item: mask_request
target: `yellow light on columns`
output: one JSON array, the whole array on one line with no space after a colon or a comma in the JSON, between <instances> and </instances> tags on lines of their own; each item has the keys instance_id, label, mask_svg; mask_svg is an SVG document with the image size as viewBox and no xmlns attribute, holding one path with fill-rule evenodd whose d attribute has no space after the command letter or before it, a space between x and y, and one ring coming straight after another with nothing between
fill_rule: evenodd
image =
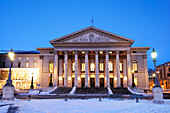
<instances>
[{"instance_id":1,"label":"yellow light on columns","mask_svg":"<svg viewBox=\"0 0 170 113\"><path fill-rule=\"evenodd\" d=\"M78 77L78 80L80 80L80 77Z\"/></svg>"},{"instance_id":2,"label":"yellow light on columns","mask_svg":"<svg viewBox=\"0 0 170 113\"><path fill-rule=\"evenodd\" d=\"M127 77L125 75L124 80L127 81Z\"/></svg>"},{"instance_id":3,"label":"yellow light on columns","mask_svg":"<svg viewBox=\"0 0 170 113\"><path fill-rule=\"evenodd\" d=\"M112 51L109 51L109 54L112 54Z\"/></svg>"},{"instance_id":4,"label":"yellow light on columns","mask_svg":"<svg viewBox=\"0 0 170 113\"><path fill-rule=\"evenodd\" d=\"M100 54L103 54L103 51L100 51Z\"/></svg>"},{"instance_id":5,"label":"yellow light on columns","mask_svg":"<svg viewBox=\"0 0 170 113\"><path fill-rule=\"evenodd\" d=\"M82 55L83 54L86 52L82 51Z\"/></svg>"},{"instance_id":6,"label":"yellow light on columns","mask_svg":"<svg viewBox=\"0 0 170 113\"><path fill-rule=\"evenodd\" d=\"M120 75L120 78L123 78L123 75Z\"/></svg>"},{"instance_id":7,"label":"yellow light on columns","mask_svg":"<svg viewBox=\"0 0 170 113\"><path fill-rule=\"evenodd\" d=\"M60 75L59 80L62 80L62 77Z\"/></svg>"},{"instance_id":8,"label":"yellow light on columns","mask_svg":"<svg viewBox=\"0 0 170 113\"><path fill-rule=\"evenodd\" d=\"M71 80L71 77L68 77L68 80Z\"/></svg>"},{"instance_id":9,"label":"yellow light on columns","mask_svg":"<svg viewBox=\"0 0 170 113\"><path fill-rule=\"evenodd\" d=\"M115 75L114 80L117 80L117 77Z\"/></svg>"}]
</instances>

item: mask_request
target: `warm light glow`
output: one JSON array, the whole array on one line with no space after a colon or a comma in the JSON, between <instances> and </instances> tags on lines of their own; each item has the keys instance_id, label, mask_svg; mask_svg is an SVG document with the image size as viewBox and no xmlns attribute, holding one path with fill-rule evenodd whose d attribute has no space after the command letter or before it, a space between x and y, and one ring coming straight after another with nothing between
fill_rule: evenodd
<instances>
[{"instance_id":1,"label":"warm light glow","mask_svg":"<svg viewBox=\"0 0 170 113\"><path fill-rule=\"evenodd\" d=\"M122 62L119 63L120 71L123 71Z\"/></svg>"},{"instance_id":2,"label":"warm light glow","mask_svg":"<svg viewBox=\"0 0 170 113\"><path fill-rule=\"evenodd\" d=\"M73 62L72 65L72 71L75 71L75 62Z\"/></svg>"},{"instance_id":3,"label":"warm light glow","mask_svg":"<svg viewBox=\"0 0 170 113\"><path fill-rule=\"evenodd\" d=\"M154 74L156 73L152 74L153 77L157 76Z\"/></svg>"},{"instance_id":4,"label":"warm light glow","mask_svg":"<svg viewBox=\"0 0 170 113\"><path fill-rule=\"evenodd\" d=\"M71 77L68 77L68 80L71 80Z\"/></svg>"},{"instance_id":5,"label":"warm light glow","mask_svg":"<svg viewBox=\"0 0 170 113\"><path fill-rule=\"evenodd\" d=\"M134 73L134 70L132 70L132 73Z\"/></svg>"},{"instance_id":6,"label":"warm light glow","mask_svg":"<svg viewBox=\"0 0 170 113\"><path fill-rule=\"evenodd\" d=\"M85 75L81 75L81 78L85 78Z\"/></svg>"},{"instance_id":7,"label":"warm light glow","mask_svg":"<svg viewBox=\"0 0 170 113\"><path fill-rule=\"evenodd\" d=\"M103 51L100 51L100 54L103 54Z\"/></svg>"},{"instance_id":8,"label":"warm light glow","mask_svg":"<svg viewBox=\"0 0 170 113\"><path fill-rule=\"evenodd\" d=\"M95 66L94 61L91 61L90 64L90 71L95 71Z\"/></svg>"},{"instance_id":9,"label":"warm light glow","mask_svg":"<svg viewBox=\"0 0 170 113\"><path fill-rule=\"evenodd\" d=\"M157 53L153 48L153 53L152 51L151 55L154 60L157 56Z\"/></svg>"},{"instance_id":10,"label":"warm light glow","mask_svg":"<svg viewBox=\"0 0 170 113\"><path fill-rule=\"evenodd\" d=\"M159 73L159 71L156 72Z\"/></svg>"},{"instance_id":11,"label":"warm light glow","mask_svg":"<svg viewBox=\"0 0 170 113\"><path fill-rule=\"evenodd\" d=\"M82 51L82 55L83 54L86 52Z\"/></svg>"},{"instance_id":12,"label":"warm light glow","mask_svg":"<svg viewBox=\"0 0 170 113\"><path fill-rule=\"evenodd\" d=\"M113 71L113 64L110 60L109 63L109 71Z\"/></svg>"},{"instance_id":13,"label":"warm light glow","mask_svg":"<svg viewBox=\"0 0 170 113\"><path fill-rule=\"evenodd\" d=\"M72 78L76 77L74 76L76 75L72 75Z\"/></svg>"},{"instance_id":14,"label":"warm light glow","mask_svg":"<svg viewBox=\"0 0 170 113\"><path fill-rule=\"evenodd\" d=\"M113 78L113 75L109 75L110 78Z\"/></svg>"},{"instance_id":15,"label":"warm light glow","mask_svg":"<svg viewBox=\"0 0 170 113\"><path fill-rule=\"evenodd\" d=\"M14 52L9 52L8 55L11 61L12 60L13 61L14 60L14 56L15 56Z\"/></svg>"},{"instance_id":16,"label":"warm light glow","mask_svg":"<svg viewBox=\"0 0 170 113\"><path fill-rule=\"evenodd\" d=\"M95 75L90 75L90 78L95 78Z\"/></svg>"},{"instance_id":17,"label":"warm light glow","mask_svg":"<svg viewBox=\"0 0 170 113\"><path fill-rule=\"evenodd\" d=\"M74 52L73 53L74 55Z\"/></svg>"},{"instance_id":18,"label":"warm light glow","mask_svg":"<svg viewBox=\"0 0 170 113\"><path fill-rule=\"evenodd\" d=\"M104 78L104 75L100 75L99 78Z\"/></svg>"},{"instance_id":19,"label":"warm light glow","mask_svg":"<svg viewBox=\"0 0 170 113\"><path fill-rule=\"evenodd\" d=\"M59 80L62 80L62 77L60 75Z\"/></svg>"},{"instance_id":20,"label":"warm light glow","mask_svg":"<svg viewBox=\"0 0 170 113\"><path fill-rule=\"evenodd\" d=\"M112 51L110 51L109 54L112 54Z\"/></svg>"},{"instance_id":21,"label":"warm light glow","mask_svg":"<svg viewBox=\"0 0 170 113\"><path fill-rule=\"evenodd\" d=\"M138 69L137 65L137 61L135 59L133 62L133 67L134 73L136 71L137 73L137 67Z\"/></svg>"},{"instance_id":22,"label":"warm light glow","mask_svg":"<svg viewBox=\"0 0 170 113\"><path fill-rule=\"evenodd\" d=\"M138 85L138 78L136 77L134 77L134 81L135 85Z\"/></svg>"},{"instance_id":23,"label":"warm light glow","mask_svg":"<svg viewBox=\"0 0 170 113\"><path fill-rule=\"evenodd\" d=\"M21 57L17 58L20 60L21 60Z\"/></svg>"},{"instance_id":24,"label":"warm light glow","mask_svg":"<svg viewBox=\"0 0 170 113\"><path fill-rule=\"evenodd\" d=\"M78 77L78 80L80 80L80 77Z\"/></svg>"},{"instance_id":25,"label":"warm light glow","mask_svg":"<svg viewBox=\"0 0 170 113\"><path fill-rule=\"evenodd\" d=\"M38 58L34 57L35 60Z\"/></svg>"},{"instance_id":26,"label":"warm light glow","mask_svg":"<svg viewBox=\"0 0 170 113\"><path fill-rule=\"evenodd\" d=\"M53 71L53 62L51 60L49 63L49 72L52 73Z\"/></svg>"},{"instance_id":27,"label":"warm light glow","mask_svg":"<svg viewBox=\"0 0 170 113\"><path fill-rule=\"evenodd\" d=\"M125 75L124 80L127 81L127 77Z\"/></svg>"},{"instance_id":28,"label":"warm light glow","mask_svg":"<svg viewBox=\"0 0 170 113\"><path fill-rule=\"evenodd\" d=\"M104 65L103 61L100 61L99 66L100 66L99 70L102 71L104 71Z\"/></svg>"},{"instance_id":29,"label":"warm light glow","mask_svg":"<svg viewBox=\"0 0 170 113\"><path fill-rule=\"evenodd\" d=\"M123 75L120 75L120 78L123 78Z\"/></svg>"},{"instance_id":30,"label":"warm light glow","mask_svg":"<svg viewBox=\"0 0 170 113\"><path fill-rule=\"evenodd\" d=\"M114 80L117 80L117 77L115 75Z\"/></svg>"},{"instance_id":31,"label":"warm light glow","mask_svg":"<svg viewBox=\"0 0 170 113\"><path fill-rule=\"evenodd\" d=\"M28 60L30 58L27 57L26 59Z\"/></svg>"},{"instance_id":32,"label":"warm light glow","mask_svg":"<svg viewBox=\"0 0 170 113\"><path fill-rule=\"evenodd\" d=\"M84 60L81 64L81 71L85 71L85 65Z\"/></svg>"}]
</instances>

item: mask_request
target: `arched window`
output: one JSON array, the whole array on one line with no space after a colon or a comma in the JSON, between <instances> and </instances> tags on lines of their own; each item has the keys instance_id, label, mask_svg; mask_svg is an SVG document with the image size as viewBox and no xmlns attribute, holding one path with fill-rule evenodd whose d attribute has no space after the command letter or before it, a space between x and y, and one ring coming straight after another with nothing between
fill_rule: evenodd
<instances>
[{"instance_id":1,"label":"arched window","mask_svg":"<svg viewBox=\"0 0 170 113\"><path fill-rule=\"evenodd\" d=\"M72 65L72 72L76 71L75 70L75 62L73 60Z\"/></svg>"},{"instance_id":2,"label":"arched window","mask_svg":"<svg viewBox=\"0 0 170 113\"><path fill-rule=\"evenodd\" d=\"M104 71L104 63L102 60L100 61L99 62L100 67L99 65L100 68L99 71L102 72Z\"/></svg>"},{"instance_id":3,"label":"arched window","mask_svg":"<svg viewBox=\"0 0 170 113\"><path fill-rule=\"evenodd\" d=\"M133 68L134 72L137 72L138 70L137 61L135 59L133 62Z\"/></svg>"},{"instance_id":4,"label":"arched window","mask_svg":"<svg viewBox=\"0 0 170 113\"><path fill-rule=\"evenodd\" d=\"M123 72L123 68L122 61L119 62L120 72L122 73Z\"/></svg>"},{"instance_id":5,"label":"arched window","mask_svg":"<svg viewBox=\"0 0 170 113\"><path fill-rule=\"evenodd\" d=\"M50 60L49 65L49 72L52 73L53 71L53 62L54 61Z\"/></svg>"},{"instance_id":6,"label":"arched window","mask_svg":"<svg viewBox=\"0 0 170 113\"><path fill-rule=\"evenodd\" d=\"M112 72L113 72L113 65L112 61L109 61L109 71Z\"/></svg>"},{"instance_id":7,"label":"arched window","mask_svg":"<svg viewBox=\"0 0 170 113\"><path fill-rule=\"evenodd\" d=\"M81 63L81 71L84 72L85 72L85 63L84 59Z\"/></svg>"},{"instance_id":8,"label":"arched window","mask_svg":"<svg viewBox=\"0 0 170 113\"><path fill-rule=\"evenodd\" d=\"M91 61L90 62L90 71L95 71L95 65L93 60Z\"/></svg>"}]
</instances>

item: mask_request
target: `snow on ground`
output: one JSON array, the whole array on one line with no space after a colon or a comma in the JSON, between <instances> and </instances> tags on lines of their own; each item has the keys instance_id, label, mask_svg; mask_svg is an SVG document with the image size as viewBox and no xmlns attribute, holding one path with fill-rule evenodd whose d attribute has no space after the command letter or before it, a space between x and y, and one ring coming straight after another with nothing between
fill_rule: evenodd
<instances>
[{"instance_id":1,"label":"snow on ground","mask_svg":"<svg viewBox=\"0 0 170 113\"><path fill-rule=\"evenodd\" d=\"M0 105L10 103L14 103L14 106L19 106L20 108L20 113L170 113L170 100L164 100L165 102L165 104L153 104L152 100L139 100L139 103L136 103L135 100L116 100L110 99L112 100L106 99L102 99L101 103L99 100L100 99L90 99L86 100L74 99L68 99L68 101L64 101L64 99L49 99L35 100L35 99L30 101L24 100L18 100L7 102L0 102ZM7 106L3 106L5 107L0 107L0 113L6 112L7 108Z\"/></svg>"}]
</instances>

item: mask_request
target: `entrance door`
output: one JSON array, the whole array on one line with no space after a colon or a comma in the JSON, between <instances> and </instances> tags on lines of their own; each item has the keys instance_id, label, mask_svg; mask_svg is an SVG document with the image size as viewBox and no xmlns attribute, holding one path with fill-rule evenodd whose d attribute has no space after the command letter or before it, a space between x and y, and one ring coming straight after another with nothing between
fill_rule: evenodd
<instances>
[{"instance_id":1,"label":"entrance door","mask_svg":"<svg viewBox=\"0 0 170 113\"><path fill-rule=\"evenodd\" d=\"M91 87L95 87L95 78L90 78L90 85Z\"/></svg>"},{"instance_id":2,"label":"entrance door","mask_svg":"<svg viewBox=\"0 0 170 113\"><path fill-rule=\"evenodd\" d=\"M72 87L74 87L74 78L72 78Z\"/></svg>"},{"instance_id":3,"label":"entrance door","mask_svg":"<svg viewBox=\"0 0 170 113\"><path fill-rule=\"evenodd\" d=\"M113 86L114 82L113 84L113 78L110 78L110 87L115 87Z\"/></svg>"},{"instance_id":4,"label":"entrance door","mask_svg":"<svg viewBox=\"0 0 170 113\"><path fill-rule=\"evenodd\" d=\"M123 78L120 78L121 82L121 86L123 89Z\"/></svg>"},{"instance_id":5,"label":"entrance door","mask_svg":"<svg viewBox=\"0 0 170 113\"><path fill-rule=\"evenodd\" d=\"M100 78L100 87L104 87L104 78Z\"/></svg>"},{"instance_id":6,"label":"entrance door","mask_svg":"<svg viewBox=\"0 0 170 113\"><path fill-rule=\"evenodd\" d=\"M84 87L85 85L85 78L81 78L81 87Z\"/></svg>"}]
</instances>

